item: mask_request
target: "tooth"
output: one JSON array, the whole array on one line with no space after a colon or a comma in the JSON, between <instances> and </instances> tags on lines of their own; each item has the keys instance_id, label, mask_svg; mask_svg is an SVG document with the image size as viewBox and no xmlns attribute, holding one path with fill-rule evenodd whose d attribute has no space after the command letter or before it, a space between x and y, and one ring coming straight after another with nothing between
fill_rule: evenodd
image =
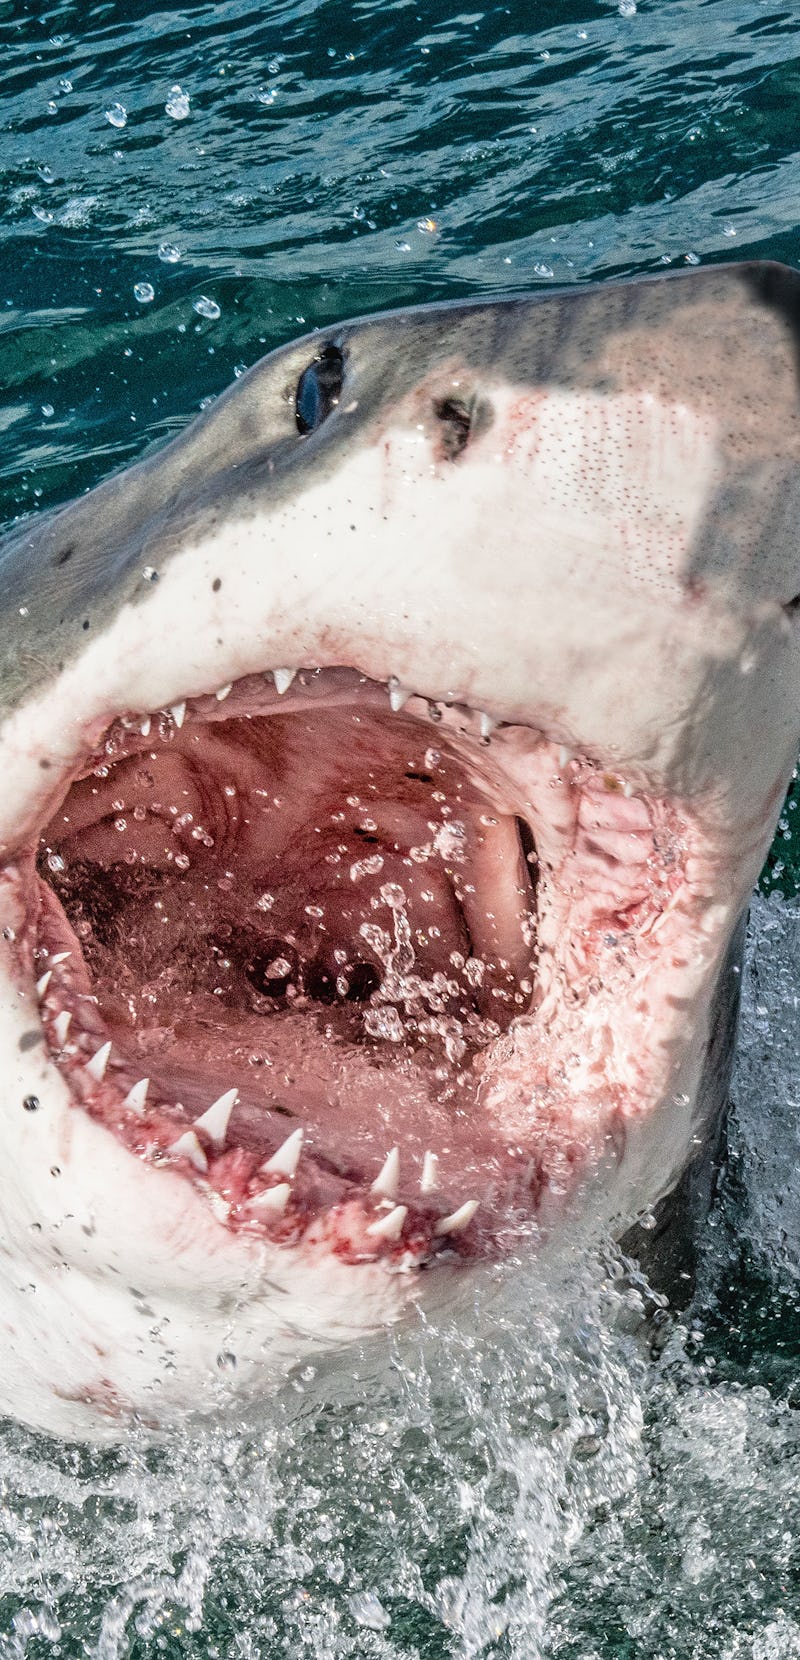
<instances>
[{"instance_id":1,"label":"tooth","mask_svg":"<svg viewBox=\"0 0 800 1660\"><path fill-rule=\"evenodd\" d=\"M59 1047L63 1048L66 1042L67 1036L71 1022L72 1016L70 1012L62 1010L56 1017L54 1023L54 1033Z\"/></svg>"},{"instance_id":2,"label":"tooth","mask_svg":"<svg viewBox=\"0 0 800 1660\"><path fill-rule=\"evenodd\" d=\"M399 712L407 701L413 695L410 689L403 686L395 676L391 676L387 682L390 704L392 712Z\"/></svg>"},{"instance_id":3,"label":"tooth","mask_svg":"<svg viewBox=\"0 0 800 1660\"><path fill-rule=\"evenodd\" d=\"M184 722L186 711L186 702L184 701L171 706L169 711L176 727L181 728Z\"/></svg>"},{"instance_id":4,"label":"tooth","mask_svg":"<svg viewBox=\"0 0 800 1660\"><path fill-rule=\"evenodd\" d=\"M177 1139L167 1150L169 1154L187 1158L199 1172L204 1173L208 1170L208 1161L198 1139L193 1130L188 1130Z\"/></svg>"},{"instance_id":5,"label":"tooth","mask_svg":"<svg viewBox=\"0 0 800 1660\"><path fill-rule=\"evenodd\" d=\"M43 998L46 992L52 976L52 970L47 970L36 982L36 992L39 999Z\"/></svg>"},{"instance_id":6,"label":"tooth","mask_svg":"<svg viewBox=\"0 0 800 1660\"><path fill-rule=\"evenodd\" d=\"M627 780L623 785L623 795L629 799L633 797L634 793L634 785Z\"/></svg>"},{"instance_id":7,"label":"tooth","mask_svg":"<svg viewBox=\"0 0 800 1660\"><path fill-rule=\"evenodd\" d=\"M434 1230L436 1235L443 1236L459 1232L465 1229L477 1211L480 1202L476 1200L468 1200L459 1209L439 1221Z\"/></svg>"},{"instance_id":8,"label":"tooth","mask_svg":"<svg viewBox=\"0 0 800 1660\"><path fill-rule=\"evenodd\" d=\"M566 746L561 746L559 750L558 764L560 769L563 770L574 757L572 752Z\"/></svg>"},{"instance_id":9,"label":"tooth","mask_svg":"<svg viewBox=\"0 0 800 1660\"><path fill-rule=\"evenodd\" d=\"M215 694L216 700L221 701L225 700L231 692L233 683L228 683L218 688Z\"/></svg>"},{"instance_id":10,"label":"tooth","mask_svg":"<svg viewBox=\"0 0 800 1660\"><path fill-rule=\"evenodd\" d=\"M283 1214L286 1209L291 1193L291 1187L287 1182L266 1190L252 1198L248 1202L248 1210L260 1217L269 1218Z\"/></svg>"},{"instance_id":11,"label":"tooth","mask_svg":"<svg viewBox=\"0 0 800 1660\"><path fill-rule=\"evenodd\" d=\"M296 1172L304 1137L304 1129L300 1128L292 1132L271 1158L261 1166L261 1171L265 1173L276 1173L292 1178Z\"/></svg>"},{"instance_id":12,"label":"tooth","mask_svg":"<svg viewBox=\"0 0 800 1660\"><path fill-rule=\"evenodd\" d=\"M297 669L285 668L277 668L273 670L273 676L276 690L279 695L283 695L290 687L297 673Z\"/></svg>"},{"instance_id":13,"label":"tooth","mask_svg":"<svg viewBox=\"0 0 800 1660\"><path fill-rule=\"evenodd\" d=\"M107 1065L111 1052L111 1041L106 1041L85 1064L85 1071L98 1082L102 1081L106 1071Z\"/></svg>"},{"instance_id":14,"label":"tooth","mask_svg":"<svg viewBox=\"0 0 800 1660\"><path fill-rule=\"evenodd\" d=\"M378 1176L371 1186L371 1194L390 1199L396 1198L399 1187L400 1166L399 1151L396 1146L388 1154Z\"/></svg>"},{"instance_id":15,"label":"tooth","mask_svg":"<svg viewBox=\"0 0 800 1660\"><path fill-rule=\"evenodd\" d=\"M366 1229L366 1233L375 1238L396 1240L400 1235L407 1216L407 1207L399 1204L379 1220L373 1223Z\"/></svg>"},{"instance_id":16,"label":"tooth","mask_svg":"<svg viewBox=\"0 0 800 1660\"><path fill-rule=\"evenodd\" d=\"M49 959L51 968L67 960L72 955L71 951L63 951L53 956Z\"/></svg>"},{"instance_id":17,"label":"tooth","mask_svg":"<svg viewBox=\"0 0 800 1660\"><path fill-rule=\"evenodd\" d=\"M140 727L140 732L143 737L147 737L149 735L151 728L151 717L147 716L142 721Z\"/></svg>"},{"instance_id":18,"label":"tooth","mask_svg":"<svg viewBox=\"0 0 800 1660\"><path fill-rule=\"evenodd\" d=\"M438 1156L430 1151L426 1151L424 1156L420 1187L421 1194L425 1195L435 1191L438 1187Z\"/></svg>"},{"instance_id":19,"label":"tooth","mask_svg":"<svg viewBox=\"0 0 800 1660\"><path fill-rule=\"evenodd\" d=\"M484 740L488 740L496 726L496 722L491 715L484 711L480 711L480 735Z\"/></svg>"},{"instance_id":20,"label":"tooth","mask_svg":"<svg viewBox=\"0 0 800 1660\"><path fill-rule=\"evenodd\" d=\"M122 1105L137 1113L141 1113L144 1107L149 1087L149 1078L145 1077L134 1084L124 1099Z\"/></svg>"},{"instance_id":21,"label":"tooth","mask_svg":"<svg viewBox=\"0 0 800 1660\"><path fill-rule=\"evenodd\" d=\"M219 1097L203 1114L194 1121L194 1128L204 1130L216 1147L221 1148L224 1144L231 1114L238 1098L237 1088L232 1088Z\"/></svg>"}]
</instances>

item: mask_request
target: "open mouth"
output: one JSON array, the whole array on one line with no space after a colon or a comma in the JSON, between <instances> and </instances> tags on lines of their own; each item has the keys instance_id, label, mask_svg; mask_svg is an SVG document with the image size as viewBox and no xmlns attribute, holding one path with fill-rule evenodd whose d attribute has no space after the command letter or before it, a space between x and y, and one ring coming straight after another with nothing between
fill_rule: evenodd
<instances>
[{"instance_id":1,"label":"open mouth","mask_svg":"<svg viewBox=\"0 0 800 1660\"><path fill-rule=\"evenodd\" d=\"M220 1224L289 1245L323 1237L345 1260L381 1259L414 1268L441 1251L486 1252L508 1228L531 1223L543 1186L554 1179L553 1147L563 1165L581 1159L574 1101L604 1101L604 1132L615 1133L637 1089L632 1077L624 1100L603 1036L604 1011L639 986L656 950L657 926L681 885L684 847L675 812L524 727L501 727L460 703L436 704L348 669L277 670L154 714L117 719L84 762L27 859L31 947L45 1041L77 1104L147 1162L179 1171L204 1192ZM575 1044L577 1010L584 1016L594 1037Z\"/></svg>"}]
</instances>

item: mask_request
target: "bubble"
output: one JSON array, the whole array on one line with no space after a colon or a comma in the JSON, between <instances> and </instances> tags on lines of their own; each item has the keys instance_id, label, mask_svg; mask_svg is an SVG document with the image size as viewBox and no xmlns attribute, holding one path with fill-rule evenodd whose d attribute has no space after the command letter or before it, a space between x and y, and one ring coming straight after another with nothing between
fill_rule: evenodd
<instances>
[{"instance_id":1,"label":"bubble","mask_svg":"<svg viewBox=\"0 0 800 1660\"><path fill-rule=\"evenodd\" d=\"M618 11L620 16L624 18L631 18L636 14L637 10L636 0L619 0Z\"/></svg>"},{"instance_id":2,"label":"bubble","mask_svg":"<svg viewBox=\"0 0 800 1660\"><path fill-rule=\"evenodd\" d=\"M182 258L182 252L178 247L168 242L162 242L159 246L157 252L159 260L168 264L175 264Z\"/></svg>"},{"instance_id":3,"label":"bubble","mask_svg":"<svg viewBox=\"0 0 800 1660\"><path fill-rule=\"evenodd\" d=\"M220 308L216 301L202 294L197 300L193 302L193 310L199 315L209 320L215 320L219 318L221 314Z\"/></svg>"},{"instance_id":4,"label":"bubble","mask_svg":"<svg viewBox=\"0 0 800 1660\"><path fill-rule=\"evenodd\" d=\"M127 122L127 110L123 104L116 102L106 108L104 112L105 119L114 127L118 129L124 128Z\"/></svg>"},{"instance_id":5,"label":"bubble","mask_svg":"<svg viewBox=\"0 0 800 1660\"><path fill-rule=\"evenodd\" d=\"M147 282L139 282L134 285L134 296L137 301L142 304L146 304L152 302L155 296L155 292L153 286Z\"/></svg>"},{"instance_id":6,"label":"bubble","mask_svg":"<svg viewBox=\"0 0 800 1660\"><path fill-rule=\"evenodd\" d=\"M171 89L165 107L165 111L173 120L182 120L188 117L190 110L190 102L189 95L185 93L179 85L174 85Z\"/></svg>"}]
</instances>

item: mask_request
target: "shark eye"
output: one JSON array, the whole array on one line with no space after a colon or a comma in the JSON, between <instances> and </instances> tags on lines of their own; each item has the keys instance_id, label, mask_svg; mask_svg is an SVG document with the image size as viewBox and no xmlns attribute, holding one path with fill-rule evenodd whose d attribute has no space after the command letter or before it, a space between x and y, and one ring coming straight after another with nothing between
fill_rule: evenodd
<instances>
[{"instance_id":1,"label":"shark eye","mask_svg":"<svg viewBox=\"0 0 800 1660\"><path fill-rule=\"evenodd\" d=\"M341 349L329 343L322 350L315 360L303 371L298 381L295 403L295 417L298 434L304 436L316 430L327 417L338 402L344 378L344 359Z\"/></svg>"}]
</instances>

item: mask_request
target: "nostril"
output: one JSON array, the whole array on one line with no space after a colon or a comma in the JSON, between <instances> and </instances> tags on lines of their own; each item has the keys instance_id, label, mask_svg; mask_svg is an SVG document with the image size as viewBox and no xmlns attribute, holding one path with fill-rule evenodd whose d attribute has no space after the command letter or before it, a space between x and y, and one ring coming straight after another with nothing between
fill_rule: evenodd
<instances>
[{"instance_id":1,"label":"nostril","mask_svg":"<svg viewBox=\"0 0 800 1660\"><path fill-rule=\"evenodd\" d=\"M342 351L333 344L327 344L317 357L303 372L298 381L295 402L295 420L298 433L305 436L315 431L324 421L338 402L341 393L344 375L344 360Z\"/></svg>"},{"instance_id":2,"label":"nostril","mask_svg":"<svg viewBox=\"0 0 800 1660\"><path fill-rule=\"evenodd\" d=\"M251 986L263 996L277 998L285 996L292 984L297 982L299 970L299 960L297 950L286 941L278 938L270 938L260 942L257 948L251 950L244 964L244 973Z\"/></svg>"},{"instance_id":3,"label":"nostril","mask_svg":"<svg viewBox=\"0 0 800 1660\"><path fill-rule=\"evenodd\" d=\"M441 425L441 441L445 459L454 461L465 449L470 437L472 418L469 408L463 403L455 399L448 398L436 402L434 406L436 415Z\"/></svg>"}]
</instances>

